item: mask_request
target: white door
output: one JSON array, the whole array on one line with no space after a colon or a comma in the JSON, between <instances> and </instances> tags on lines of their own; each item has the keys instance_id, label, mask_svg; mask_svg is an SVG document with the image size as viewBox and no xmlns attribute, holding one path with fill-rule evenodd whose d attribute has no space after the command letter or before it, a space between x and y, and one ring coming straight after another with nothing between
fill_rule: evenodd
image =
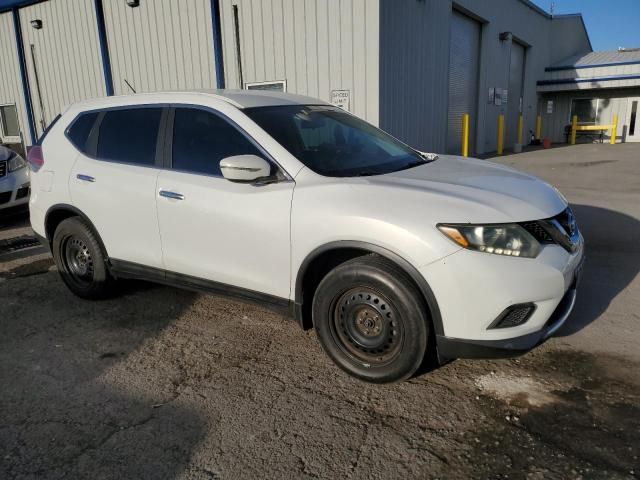
<instances>
[{"instance_id":1,"label":"white door","mask_svg":"<svg viewBox=\"0 0 640 480\"><path fill-rule=\"evenodd\" d=\"M462 118L465 113L470 114L470 126L471 130L469 136L470 152L475 152L475 126L477 122L477 117L479 57L479 51L481 27L479 23L471 18L453 10L451 22L449 60L450 58L449 77L448 109L447 153L459 155L461 151L462 139Z\"/></svg>"},{"instance_id":2,"label":"white door","mask_svg":"<svg viewBox=\"0 0 640 480\"><path fill-rule=\"evenodd\" d=\"M507 148L512 148L518 142L518 129L519 117L522 112L523 101L524 79L525 60L526 50L524 46L513 40L511 47L509 77L509 85L507 98L505 134L505 144ZM527 137L525 132L523 132L523 143Z\"/></svg>"},{"instance_id":3,"label":"white door","mask_svg":"<svg viewBox=\"0 0 640 480\"><path fill-rule=\"evenodd\" d=\"M243 154L255 154L266 158L265 154L246 136L224 118L208 110L185 107L175 109L169 120L169 131L173 131L172 140L172 169L159 172L157 206L165 268L169 271L201 279L259 292L287 299L290 293L290 213L294 182L286 181L260 186L230 182L222 177L219 166L220 160L229 156Z\"/></svg>"},{"instance_id":4,"label":"white door","mask_svg":"<svg viewBox=\"0 0 640 480\"><path fill-rule=\"evenodd\" d=\"M72 202L87 216L97 229L111 259L129 262L162 269L162 257L156 210L156 183L159 170L156 166L156 145L163 108L150 108L131 108L111 110L100 114L84 114L88 117L98 116L97 123L85 126L91 133L87 140L76 146L88 154L79 154L72 170L69 183ZM83 115L73 124L83 130Z\"/></svg>"},{"instance_id":5,"label":"white door","mask_svg":"<svg viewBox=\"0 0 640 480\"><path fill-rule=\"evenodd\" d=\"M627 129L626 142L640 142L640 98L632 98L629 99L627 119L626 125Z\"/></svg>"}]
</instances>

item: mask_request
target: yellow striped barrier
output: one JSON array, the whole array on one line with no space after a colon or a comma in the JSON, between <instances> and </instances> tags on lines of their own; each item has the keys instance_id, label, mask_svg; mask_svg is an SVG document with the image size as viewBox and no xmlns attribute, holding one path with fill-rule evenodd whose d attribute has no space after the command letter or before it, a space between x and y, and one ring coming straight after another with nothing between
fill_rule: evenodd
<instances>
[{"instance_id":1,"label":"yellow striped barrier","mask_svg":"<svg viewBox=\"0 0 640 480\"><path fill-rule=\"evenodd\" d=\"M612 123L607 125L577 125L577 116L574 115L572 119L571 131L570 144L575 146L576 142L576 135L577 131L600 131L609 130L610 134L610 144L613 145L616 143L616 138L618 122L618 114L613 115Z\"/></svg>"}]
</instances>

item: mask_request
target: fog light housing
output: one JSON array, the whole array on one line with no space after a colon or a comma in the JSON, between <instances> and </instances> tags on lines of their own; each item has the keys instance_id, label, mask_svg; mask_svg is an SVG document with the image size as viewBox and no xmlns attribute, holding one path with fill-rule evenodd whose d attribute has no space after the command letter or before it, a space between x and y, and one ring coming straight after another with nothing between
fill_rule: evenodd
<instances>
[{"instance_id":1,"label":"fog light housing","mask_svg":"<svg viewBox=\"0 0 640 480\"><path fill-rule=\"evenodd\" d=\"M487 329L510 328L520 326L527 322L536 309L536 305L533 303L525 303L521 304L513 305L507 308L491 323Z\"/></svg>"}]
</instances>

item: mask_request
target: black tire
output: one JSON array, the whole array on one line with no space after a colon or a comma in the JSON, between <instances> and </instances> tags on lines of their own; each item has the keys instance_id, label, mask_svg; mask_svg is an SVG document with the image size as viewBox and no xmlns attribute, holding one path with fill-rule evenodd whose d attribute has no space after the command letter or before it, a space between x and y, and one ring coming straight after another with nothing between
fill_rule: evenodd
<instances>
[{"instance_id":1,"label":"black tire","mask_svg":"<svg viewBox=\"0 0 640 480\"><path fill-rule=\"evenodd\" d=\"M52 248L53 257L63 281L72 292L79 297L92 300L107 298L113 294L115 281L110 274L106 262L106 256L94 232L78 217L71 217L61 222L56 229L53 237Z\"/></svg>"},{"instance_id":2,"label":"black tire","mask_svg":"<svg viewBox=\"0 0 640 480\"><path fill-rule=\"evenodd\" d=\"M421 365L425 356L430 332L426 306L420 293L406 273L393 263L377 255L367 255L350 260L338 266L324 277L315 293L313 303L313 322L319 339L325 351L338 366L350 375L365 381L375 383L388 383L402 381L412 376Z\"/></svg>"}]
</instances>

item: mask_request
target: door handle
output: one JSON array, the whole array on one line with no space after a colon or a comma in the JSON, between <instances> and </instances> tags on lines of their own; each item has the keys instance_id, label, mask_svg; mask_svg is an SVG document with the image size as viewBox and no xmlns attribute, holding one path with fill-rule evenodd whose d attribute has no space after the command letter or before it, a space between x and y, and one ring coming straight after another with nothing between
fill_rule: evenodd
<instances>
[{"instance_id":1,"label":"door handle","mask_svg":"<svg viewBox=\"0 0 640 480\"><path fill-rule=\"evenodd\" d=\"M91 176L82 174L77 174L77 176L76 176L78 180L84 181L92 183L95 182L95 178Z\"/></svg>"},{"instance_id":2,"label":"door handle","mask_svg":"<svg viewBox=\"0 0 640 480\"><path fill-rule=\"evenodd\" d=\"M160 196L166 198L177 200L184 200L184 195L180 193L169 191L164 190L160 190L159 193Z\"/></svg>"}]
</instances>

